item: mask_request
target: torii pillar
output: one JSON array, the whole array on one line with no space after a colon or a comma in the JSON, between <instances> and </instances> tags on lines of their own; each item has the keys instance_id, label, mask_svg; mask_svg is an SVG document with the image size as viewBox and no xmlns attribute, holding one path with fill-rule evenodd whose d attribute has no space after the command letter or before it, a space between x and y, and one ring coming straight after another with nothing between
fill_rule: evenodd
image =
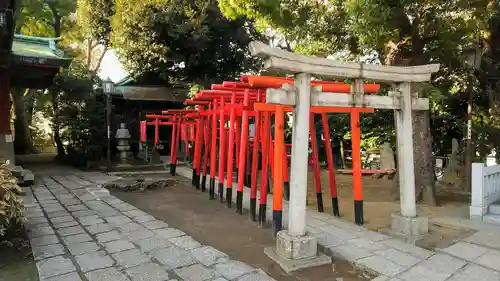
<instances>
[{"instance_id":1,"label":"torii pillar","mask_svg":"<svg viewBox=\"0 0 500 281\"><path fill-rule=\"evenodd\" d=\"M10 124L10 85L9 76L6 68L0 68L0 163L4 163L7 159L11 165L15 163L13 144L13 137L11 133Z\"/></svg>"},{"instance_id":2,"label":"torii pillar","mask_svg":"<svg viewBox=\"0 0 500 281\"><path fill-rule=\"evenodd\" d=\"M428 232L428 218L417 216L415 194L412 128L412 110L429 110L429 102L428 98L421 98L411 93L411 83L429 82L432 73L439 71L438 64L409 67L401 67L348 63L294 54L283 50L272 48L260 42L251 42L250 47L252 54L266 58L265 65L268 70L296 74L294 85L287 85L280 89L267 89L266 103L293 106L294 121L293 125L289 212L289 220L288 229L278 232L276 247L265 248L265 253L279 264L286 273L299 269L331 263L331 259L317 251L317 238L306 233L307 219L306 199L307 191L307 160L310 106L342 107L387 109L394 110L397 135L397 146L401 207L401 212L392 215L392 227L395 232L410 236L417 236ZM326 77L352 80L351 93L323 93L321 87L312 87L310 82L313 75L319 77ZM363 80L387 82L394 86L388 96L374 95L364 95ZM362 200L353 205L356 211L362 210Z\"/></svg>"}]
</instances>

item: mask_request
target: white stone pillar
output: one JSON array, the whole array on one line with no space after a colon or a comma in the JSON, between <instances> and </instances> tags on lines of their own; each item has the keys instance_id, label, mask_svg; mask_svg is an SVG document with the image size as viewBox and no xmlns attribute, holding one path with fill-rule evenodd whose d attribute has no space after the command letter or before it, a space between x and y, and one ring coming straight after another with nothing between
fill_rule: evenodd
<instances>
[{"instance_id":1,"label":"white stone pillar","mask_svg":"<svg viewBox=\"0 0 500 281\"><path fill-rule=\"evenodd\" d=\"M306 209L307 187L307 180L308 164L306 160L308 157L310 102L311 88L310 75L306 74L298 74L295 80L295 102L293 122L292 157L291 163L290 184L289 219L289 226L288 231L290 236L301 236L305 235L306 225Z\"/></svg>"},{"instance_id":2,"label":"white stone pillar","mask_svg":"<svg viewBox=\"0 0 500 281\"><path fill-rule=\"evenodd\" d=\"M395 110L395 116L397 136L397 148L398 166L399 178L400 194L401 214L402 216L411 218L416 217L415 179L414 170L413 138L412 117L412 105L411 83L407 82L397 85L397 90L400 94L401 110Z\"/></svg>"}]
</instances>

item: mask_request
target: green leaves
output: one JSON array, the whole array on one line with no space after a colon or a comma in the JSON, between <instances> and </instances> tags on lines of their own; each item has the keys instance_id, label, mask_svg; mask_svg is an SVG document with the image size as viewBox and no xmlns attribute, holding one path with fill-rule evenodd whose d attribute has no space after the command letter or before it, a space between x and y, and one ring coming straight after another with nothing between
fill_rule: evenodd
<instances>
[{"instance_id":1,"label":"green leaves","mask_svg":"<svg viewBox=\"0 0 500 281\"><path fill-rule=\"evenodd\" d=\"M215 1L206 1L166 0L142 0L134 1L116 0L116 13L112 19L112 42L127 70L138 79L154 76L161 78L167 84L198 84L206 86L214 82L226 79L233 79L242 72L248 71L253 60L247 52L247 46L250 41L256 38L251 24L241 16L230 20L223 16Z\"/></svg>"},{"instance_id":2,"label":"green leaves","mask_svg":"<svg viewBox=\"0 0 500 281\"><path fill-rule=\"evenodd\" d=\"M106 45L108 44L111 31L111 26L110 19L114 12L114 5L113 0L77 0L77 21L81 34L86 38L93 38L98 43Z\"/></svg>"},{"instance_id":3,"label":"green leaves","mask_svg":"<svg viewBox=\"0 0 500 281\"><path fill-rule=\"evenodd\" d=\"M75 11L76 6L74 0L22 0L20 4L20 15L16 22L17 25L22 34L31 36L52 37L56 36L55 28L54 24L61 18L65 18Z\"/></svg>"}]
</instances>

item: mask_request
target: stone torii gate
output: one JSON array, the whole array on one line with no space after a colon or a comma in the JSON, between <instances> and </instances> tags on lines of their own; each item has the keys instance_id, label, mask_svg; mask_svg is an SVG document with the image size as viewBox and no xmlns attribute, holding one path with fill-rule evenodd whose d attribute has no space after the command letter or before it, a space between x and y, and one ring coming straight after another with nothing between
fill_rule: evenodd
<instances>
[{"instance_id":1,"label":"stone torii gate","mask_svg":"<svg viewBox=\"0 0 500 281\"><path fill-rule=\"evenodd\" d=\"M429 102L428 98L419 98L417 94L411 92L411 83L429 82L432 73L439 71L439 64L405 67L374 65L341 62L322 58L305 56L270 47L262 42L252 42L249 47L253 55L265 58L265 65L266 70L296 74L295 83L291 85L286 85L281 89L268 89L266 103L293 106L293 122L289 212L289 229L280 231L277 236L276 248L266 248L266 254L281 265L286 272L331 262L329 257L318 255L316 237L306 235L307 162L303 160L308 158L309 114L310 106L346 107L365 107L394 110L397 136L397 148L401 209L400 213L392 215L392 227L394 231L406 235L414 236L428 232L428 218L417 216L416 208L412 126L412 110L429 110ZM321 87L311 87L311 76L323 78L352 79L351 93L323 93ZM365 79L370 81L385 82L393 86L388 96L363 94L363 83ZM355 203L356 212L362 212L362 201Z\"/></svg>"}]
</instances>

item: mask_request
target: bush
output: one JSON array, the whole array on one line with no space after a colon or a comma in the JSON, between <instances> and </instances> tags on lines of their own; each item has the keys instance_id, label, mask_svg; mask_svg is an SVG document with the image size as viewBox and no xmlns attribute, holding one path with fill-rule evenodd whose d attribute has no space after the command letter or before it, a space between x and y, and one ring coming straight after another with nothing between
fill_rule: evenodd
<instances>
[{"instance_id":1,"label":"bush","mask_svg":"<svg viewBox=\"0 0 500 281\"><path fill-rule=\"evenodd\" d=\"M14 227L20 227L25 220L24 215L24 207L23 200L20 198L21 190L17 183L17 180L7 168L6 165L0 165L0 237L4 236L6 231Z\"/></svg>"}]
</instances>

